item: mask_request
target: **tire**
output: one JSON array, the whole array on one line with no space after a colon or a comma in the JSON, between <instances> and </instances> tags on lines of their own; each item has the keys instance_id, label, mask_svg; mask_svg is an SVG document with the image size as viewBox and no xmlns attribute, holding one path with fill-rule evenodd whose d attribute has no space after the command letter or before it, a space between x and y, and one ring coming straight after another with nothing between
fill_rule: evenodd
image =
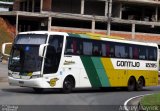
<instances>
[{"instance_id":1,"label":"tire","mask_svg":"<svg viewBox=\"0 0 160 111\"><path fill-rule=\"evenodd\" d=\"M144 79L141 77L140 77L137 82L136 86L136 90L139 91L141 91L143 89L144 83Z\"/></svg>"},{"instance_id":2,"label":"tire","mask_svg":"<svg viewBox=\"0 0 160 111\"><path fill-rule=\"evenodd\" d=\"M42 88L33 88L33 89L35 92L41 94L39 93L43 93L44 89Z\"/></svg>"},{"instance_id":3,"label":"tire","mask_svg":"<svg viewBox=\"0 0 160 111\"><path fill-rule=\"evenodd\" d=\"M63 83L62 93L63 92L64 93L68 93L72 92L73 89L75 85L74 80L73 78L69 77L65 78L65 79Z\"/></svg>"},{"instance_id":4,"label":"tire","mask_svg":"<svg viewBox=\"0 0 160 111\"><path fill-rule=\"evenodd\" d=\"M136 88L136 80L132 77L131 76L128 82L128 88L127 86L128 91L134 91Z\"/></svg>"}]
</instances>

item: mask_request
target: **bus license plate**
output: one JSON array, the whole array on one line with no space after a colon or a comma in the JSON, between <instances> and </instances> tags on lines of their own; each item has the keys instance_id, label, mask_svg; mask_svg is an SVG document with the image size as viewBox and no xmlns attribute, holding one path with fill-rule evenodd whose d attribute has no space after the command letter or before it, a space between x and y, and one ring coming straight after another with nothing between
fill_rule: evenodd
<instances>
[{"instance_id":1,"label":"bus license plate","mask_svg":"<svg viewBox=\"0 0 160 111\"><path fill-rule=\"evenodd\" d=\"M19 81L19 84L23 85L25 83L23 81Z\"/></svg>"}]
</instances>

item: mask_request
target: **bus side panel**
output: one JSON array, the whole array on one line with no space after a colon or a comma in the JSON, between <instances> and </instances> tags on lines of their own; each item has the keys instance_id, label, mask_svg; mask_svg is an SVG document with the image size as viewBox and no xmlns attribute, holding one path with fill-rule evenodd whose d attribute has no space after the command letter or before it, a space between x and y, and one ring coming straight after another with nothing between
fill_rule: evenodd
<instances>
[{"instance_id":1,"label":"bus side panel","mask_svg":"<svg viewBox=\"0 0 160 111\"><path fill-rule=\"evenodd\" d=\"M135 80L138 81L139 77L143 76L145 80L145 85L148 86L152 86L157 85L158 76L158 72L156 71L146 69L142 70L138 70L142 68L136 67L137 68L131 67L121 67L117 68L115 64L117 63L114 61L118 61L120 59L114 59L114 60L110 58L101 58L97 57L81 56L80 58L77 56L79 58L73 60L78 62L79 63L75 66L78 67L80 67L80 74L79 85L76 87L88 87L90 83L91 85L91 87L125 87L128 85L128 81L131 76L133 76L137 79ZM140 64L142 63L141 61ZM129 59L128 61L130 61Z\"/></svg>"},{"instance_id":2,"label":"bus side panel","mask_svg":"<svg viewBox=\"0 0 160 111\"><path fill-rule=\"evenodd\" d=\"M113 65L110 58L101 58L101 60L103 64L104 68L106 72L106 74L108 77L110 82L110 86L113 87L125 86L126 84L126 75L125 70L122 70L114 69Z\"/></svg>"},{"instance_id":3,"label":"bus side panel","mask_svg":"<svg viewBox=\"0 0 160 111\"><path fill-rule=\"evenodd\" d=\"M93 62L91 57L85 56L81 56L81 59L87 74L89 79L92 86L93 87L101 87L102 85L99 77L97 71L95 67L95 64ZM83 82L82 80L81 82Z\"/></svg>"},{"instance_id":4,"label":"bus side panel","mask_svg":"<svg viewBox=\"0 0 160 111\"><path fill-rule=\"evenodd\" d=\"M78 56L67 56L69 57L64 57L63 70L62 72L66 75L63 77L62 85L63 83L63 82L66 77L66 76L71 75L74 77L75 81L75 87L91 87L91 84L88 76L84 67L84 63L83 65L81 58Z\"/></svg>"},{"instance_id":5,"label":"bus side panel","mask_svg":"<svg viewBox=\"0 0 160 111\"><path fill-rule=\"evenodd\" d=\"M126 79L125 70L116 70L114 69L110 58L106 58L92 57L82 56L81 59L83 63L85 69L91 83L92 87L115 87L122 86L126 85ZM81 82L83 82L82 80Z\"/></svg>"},{"instance_id":6,"label":"bus side panel","mask_svg":"<svg viewBox=\"0 0 160 111\"><path fill-rule=\"evenodd\" d=\"M149 83L145 85L148 86L154 86L158 85L158 71L148 71L147 75L148 73Z\"/></svg>"},{"instance_id":7,"label":"bus side panel","mask_svg":"<svg viewBox=\"0 0 160 111\"><path fill-rule=\"evenodd\" d=\"M145 84L148 85L149 84L149 80L150 80L148 76L148 71L142 70L144 71L140 70L128 70L127 73L127 83L128 81L131 76L135 77L136 81L138 81L139 77L142 77L140 76L144 77L145 81ZM126 85L127 87L127 84Z\"/></svg>"}]
</instances>

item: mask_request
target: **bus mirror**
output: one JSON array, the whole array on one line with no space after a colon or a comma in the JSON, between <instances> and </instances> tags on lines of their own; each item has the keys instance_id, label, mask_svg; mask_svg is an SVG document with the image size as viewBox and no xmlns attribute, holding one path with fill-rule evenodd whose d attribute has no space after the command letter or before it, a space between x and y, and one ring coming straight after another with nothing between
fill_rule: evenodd
<instances>
[{"instance_id":1,"label":"bus mirror","mask_svg":"<svg viewBox=\"0 0 160 111\"><path fill-rule=\"evenodd\" d=\"M11 45L13 43L3 43L2 46L2 54L6 56L11 56L8 54L6 54L6 47L7 45Z\"/></svg>"},{"instance_id":2,"label":"bus mirror","mask_svg":"<svg viewBox=\"0 0 160 111\"><path fill-rule=\"evenodd\" d=\"M40 57L44 57L44 50L47 45L48 47L48 44L41 44L39 48L39 55Z\"/></svg>"}]
</instances>

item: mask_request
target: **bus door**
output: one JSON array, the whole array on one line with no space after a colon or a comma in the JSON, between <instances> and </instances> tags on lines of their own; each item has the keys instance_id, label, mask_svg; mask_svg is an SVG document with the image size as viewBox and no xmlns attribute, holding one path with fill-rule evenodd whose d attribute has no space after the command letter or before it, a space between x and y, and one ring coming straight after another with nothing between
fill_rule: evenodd
<instances>
[{"instance_id":1,"label":"bus door","mask_svg":"<svg viewBox=\"0 0 160 111\"><path fill-rule=\"evenodd\" d=\"M57 35L51 35L49 39L48 45L47 48L46 55L44 63L44 67L43 74L49 74L56 73L58 70L61 58L63 43L63 36Z\"/></svg>"}]
</instances>

